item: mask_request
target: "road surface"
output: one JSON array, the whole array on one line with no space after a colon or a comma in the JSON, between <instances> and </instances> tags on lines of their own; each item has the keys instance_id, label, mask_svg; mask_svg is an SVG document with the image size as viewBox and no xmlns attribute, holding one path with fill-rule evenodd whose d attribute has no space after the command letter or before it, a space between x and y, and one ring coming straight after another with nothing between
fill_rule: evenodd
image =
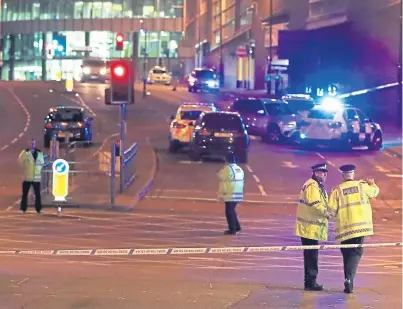
<instances>
[{"instance_id":1,"label":"road surface","mask_svg":"<svg viewBox=\"0 0 403 309\"><path fill-rule=\"evenodd\" d=\"M66 209L61 217L55 216L54 211L46 209L44 217L33 214L19 215L15 207L0 216L1 235L0 250L44 249L153 248L281 245L298 245L298 239L293 236L296 199L302 184L310 175L310 165L325 161L330 165L330 172L326 186L330 189L340 181L339 165L349 163L356 164L358 177L374 176L381 189L381 196L373 203L376 236L367 238L367 242L388 242L401 241L401 159L393 156L384 151L370 152L335 153L323 151L302 151L290 146L274 146L263 143L258 139L252 140L249 164L244 167L246 175L246 200L239 209L243 232L236 236L224 236L225 224L223 206L215 202L217 186L216 174L222 163L213 161L198 163L190 162L185 153L172 155L167 152L168 120L182 100L216 100L214 96L170 91L169 87L150 87L151 95L129 109L128 136L134 141L150 141L158 156L158 171L151 190L132 212L123 213L74 209ZM339 250L321 251L319 281L326 286L326 292L303 292L302 252L285 252L203 255L122 256L34 256L6 255L0 256L1 274L0 284L1 288L0 302L4 308L193 308L230 309L274 308L402 308L401 248L366 249L356 280L356 294L347 296L342 293L343 285L342 259ZM16 156L31 137L41 139L44 113L52 104L75 104L49 89L56 87L51 84L12 83L12 87L0 88L0 94L9 104L0 104L2 130L0 135L1 146L10 145L0 154L2 193L2 209L6 210L19 193L19 174L14 172ZM77 156L82 160L96 151L104 139L117 131L117 109L102 105L102 86L84 85L78 88L83 104L95 113L97 135L94 147L79 150ZM28 130L14 144L9 143L25 127L27 115L24 105L30 116ZM328 242L333 243L332 232Z\"/></svg>"}]
</instances>

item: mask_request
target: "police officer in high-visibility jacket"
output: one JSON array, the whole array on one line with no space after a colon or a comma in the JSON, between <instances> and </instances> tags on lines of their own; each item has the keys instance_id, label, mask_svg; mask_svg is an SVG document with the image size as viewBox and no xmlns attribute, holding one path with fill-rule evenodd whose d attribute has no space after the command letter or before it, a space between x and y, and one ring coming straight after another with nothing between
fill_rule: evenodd
<instances>
[{"instance_id":1,"label":"police officer in high-visibility jacket","mask_svg":"<svg viewBox=\"0 0 403 309\"><path fill-rule=\"evenodd\" d=\"M356 166L351 164L340 166L339 170L342 174L344 181L333 190L329 199L329 211L332 216L335 216L336 229L335 230L335 238L338 243L345 244L363 244L364 240L364 236L369 236L373 234L372 208L369 200L377 197L379 193L379 189L372 178L368 178L366 181L358 180L354 180ZM342 248L341 251L343 256L345 281L344 282L344 292L349 294L353 292L353 283L360 259L363 253L363 248Z\"/></svg>"},{"instance_id":2,"label":"police officer in high-visibility jacket","mask_svg":"<svg viewBox=\"0 0 403 309\"><path fill-rule=\"evenodd\" d=\"M311 167L313 173L311 178L305 182L301 190L297 209L296 230L296 235L301 237L302 245L318 245L318 240L327 240L328 236L328 221L329 215L327 211L328 196L323 184L327 177L328 171L326 164L318 164ZM324 287L316 282L318 271L318 250L304 250L304 286L305 290L314 291L322 291Z\"/></svg>"},{"instance_id":3,"label":"police officer in high-visibility jacket","mask_svg":"<svg viewBox=\"0 0 403 309\"><path fill-rule=\"evenodd\" d=\"M28 195L31 186L32 186L35 194L35 208L37 213L40 214L42 206L41 201L41 194L40 190L41 174L44 163L44 156L42 151L36 148L36 142L33 138L29 144L29 148L23 150L18 157L18 161L23 171L22 195L21 200L20 208L20 212L25 213L27 209Z\"/></svg>"},{"instance_id":4,"label":"police officer in high-visibility jacket","mask_svg":"<svg viewBox=\"0 0 403 309\"><path fill-rule=\"evenodd\" d=\"M236 211L236 207L239 202L243 201L244 179L244 172L241 167L236 164L236 159L234 153L229 153L226 158L226 163L224 167L219 171L217 175L219 179L219 193L218 191L219 198L225 202L225 213L228 225L228 229L224 234L234 235L241 231L241 227L238 219Z\"/></svg>"}]
</instances>

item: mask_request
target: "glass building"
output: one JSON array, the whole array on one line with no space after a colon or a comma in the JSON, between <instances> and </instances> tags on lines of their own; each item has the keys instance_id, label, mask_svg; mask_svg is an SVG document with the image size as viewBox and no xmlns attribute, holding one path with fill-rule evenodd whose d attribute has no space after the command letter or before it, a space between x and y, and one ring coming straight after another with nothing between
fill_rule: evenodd
<instances>
[{"instance_id":1,"label":"glass building","mask_svg":"<svg viewBox=\"0 0 403 309\"><path fill-rule=\"evenodd\" d=\"M144 61L147 61L148 69L157 64L165 65L170 69L179 64L178 55L178 48L183 32L183 12L184 0L30 0L3 0L1 8L2 60L3 64L1 74L2 80L54 80L61 71L64 78L68 73L76 76L80 72L82 60L86 58L114 59L132 57L133 50L139 55L138 68L142 70ZM125 34L124 51L115 51L115 41L117 33ZM132 32L139 32L139 46L133 47ZM139 79L143 72L138 72Z\"/></svg>"}]
</instances>

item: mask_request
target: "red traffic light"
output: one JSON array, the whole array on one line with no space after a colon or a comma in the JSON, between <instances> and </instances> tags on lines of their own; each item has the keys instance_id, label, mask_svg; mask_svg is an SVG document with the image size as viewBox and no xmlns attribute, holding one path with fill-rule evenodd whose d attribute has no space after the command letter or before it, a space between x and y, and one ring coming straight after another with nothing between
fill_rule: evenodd
<instances>
[{"instance_id":1,"label":"red traffic light","mask_svg":"<svg viewBox=\"0 0 403 309\"><path fill-rule=\"evenodd\" d=\"M119 42L119 43L124 41L124 37L123 34L118 34L116 38L116 41Z\"/></svg>"},{"instance_id":2,"label":"red traffic light","mask_svg":"<svg viewBox=\"0 0 403 309\"><path fill-rule=\"evenodd\" d=\"M126 67L125 67L121 65L118 65L113 68L113 73L116 77L120 77L121 78L125 76L126 74Z\"/></svg>"}]
</instances>

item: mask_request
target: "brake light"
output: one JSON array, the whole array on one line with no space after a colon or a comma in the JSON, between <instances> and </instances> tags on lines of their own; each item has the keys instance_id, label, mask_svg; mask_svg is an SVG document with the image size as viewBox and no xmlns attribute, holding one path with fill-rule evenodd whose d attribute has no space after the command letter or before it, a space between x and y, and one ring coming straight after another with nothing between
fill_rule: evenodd
<instances>
[{"instance_id":1,"label":"brake light","mask_svg":"<svg viewBox=\"0 0 403 309\"><path fill-rule=\"evenodd\" d=\"M179 123L174 122L176 123L173 123L172 127L173 125L173 128L179 129L182 129L186 127L187 126Z\"/></svg>"},{"instance_id":2,"label":"brake light","mask_svg":"<svg viewBox=\"0 0 403 309\"><path fill-rule=\"evenodd\" d=\"M77 122L77 126L81 128L82 126L83 128L83 123L81 122Z\"/></svg>"},{"instance_id":3,"label":"brake light","mask_svg":"<svg viewBox=\"0 0 403 309\"><path fill-rule=\"evenodd\" d=\"M211 132L207 131L209 130L203 129L199 131L199 135L204 136L212 135L211 134Z\"/></svg>"},{"instance_id":4,"label":"brake light","mask_svg":"<svg viewBox=\"0 0 403 309\"><path fill-rule=\"evenodd\" d=\"M46 123L45 126L45 128L50 129L54 128L53 127L53 124L51 123Z\"/></svg>"},{"instance_id":5,"label":"brake light","mask_svg":"<svg viewBox=\"0 0 403 309\"><path fill-rule=\"evenodd\" d=\"M329 124L329 128L334 128L332 129L336 128L340 128L342 127L342 123L340 122L336 122Z\"/></svg>"}]
</instances>

